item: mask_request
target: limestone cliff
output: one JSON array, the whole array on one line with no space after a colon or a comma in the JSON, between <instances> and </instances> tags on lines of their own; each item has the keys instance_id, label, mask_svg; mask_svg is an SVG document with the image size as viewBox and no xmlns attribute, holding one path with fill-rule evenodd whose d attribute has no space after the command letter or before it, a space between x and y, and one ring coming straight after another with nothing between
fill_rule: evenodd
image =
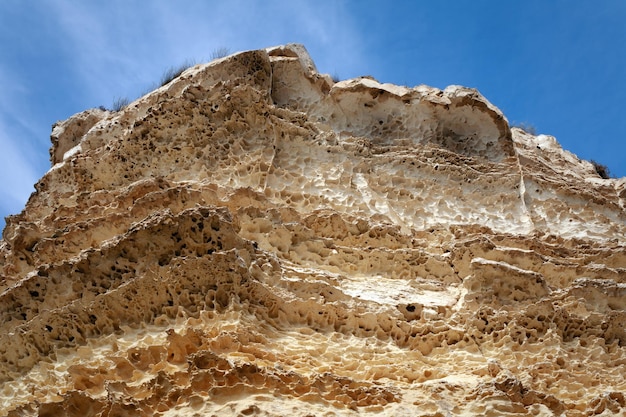
<instances>
[{"instance_id":1,"label":"limestone cliff","mask_svg":"<svg viewBox=\"0 0 626 417\"><path fill-rule=\"evenodd\" d=\"M626 179L600 179L592 165L563 150L553 137L511 129L504 115L475 90L452 85L443 91L425 86L410 88L382 84L368 77L337 82L319 72L300 44L240 53L193 68L118 112L88 110L54 126L50 167L20 215L9 217L0 244L0 416L250 416L320 416L370 414L395 416L520 415L613 415L626 413Z\"/></svg>"}]
</instances>

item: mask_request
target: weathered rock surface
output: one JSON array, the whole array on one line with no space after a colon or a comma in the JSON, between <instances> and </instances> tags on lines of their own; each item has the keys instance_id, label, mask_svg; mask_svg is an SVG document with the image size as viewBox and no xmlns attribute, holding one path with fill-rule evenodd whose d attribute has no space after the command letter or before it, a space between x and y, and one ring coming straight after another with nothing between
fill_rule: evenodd
<instances>
[{"instance_id":1,"label":"weathered rock surface","mask_svg":"<svg viewBox=\"0 0 626 417\"><path fill-rule=\"evenodd\" d=\"M454 85L443 91L423 86L408 88L379 83L367 77L334 83L329 76L319 74L303 46L291 45L242 53L188 69L181 76L116 113L91 109L54 126L51 169L40 181L21 215L9 217L0 244L0 416L348 415L367 414L402 416L507 415L623 415L626 411L626 179L600 179L592 165L561 149L554 138L511 129L502 113L476 91Z\"/></svg>"}]
</instances>

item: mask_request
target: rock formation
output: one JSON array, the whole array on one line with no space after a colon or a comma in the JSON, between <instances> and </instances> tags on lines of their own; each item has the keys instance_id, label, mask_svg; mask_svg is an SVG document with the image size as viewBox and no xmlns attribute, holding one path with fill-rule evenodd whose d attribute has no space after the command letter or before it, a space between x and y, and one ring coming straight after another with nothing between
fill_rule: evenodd
<instances>
[{"instance_id":1,"label":"rock formation","mask_svg":"<svg viewBox=\"0 0 626 417\"><path fill-rule=\"evenodd\" d=\"M554 138L510 128L504 115L475 90L452 85L443 91L425 86L410 88L380 83L369 77L337 82L318 72L303 46L288 45L241 53L190 68L175 79L118 111L87 110L53 127L50 171L42 177L22 213L8 218L0 246L0 416L320 416L369 414L394 416L611 415L626 413L626 179L600 179L591 164L562 149Z\"/></svg>"}]
</instances>

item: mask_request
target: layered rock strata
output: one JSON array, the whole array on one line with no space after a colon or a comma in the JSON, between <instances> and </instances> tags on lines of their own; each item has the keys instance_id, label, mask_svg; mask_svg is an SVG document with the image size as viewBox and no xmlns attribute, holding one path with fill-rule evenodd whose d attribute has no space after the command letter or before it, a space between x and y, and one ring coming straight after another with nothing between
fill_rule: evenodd
<instances>
[{"instance_id":1,"label":"layered rock strata","mask_svg":"<svg viewBox=\"0 0 626 417\"><path fill-rule=\"evenodd\" d=\"M367 414L403 416L508 415L623 415L626 411L626 179L600 179L591 164L562 149L553 137L511 129L502 113L476 91L454 85L443 90L422 86L411 88L382 84L369 77L337 82L319 72L300 44L239 53L188 69L174 80L117 112L88 110L53 127L50 171L39 181L22 214L9 217L0 242L0 416L348 415Z\"/></svg>"}]
</instances>

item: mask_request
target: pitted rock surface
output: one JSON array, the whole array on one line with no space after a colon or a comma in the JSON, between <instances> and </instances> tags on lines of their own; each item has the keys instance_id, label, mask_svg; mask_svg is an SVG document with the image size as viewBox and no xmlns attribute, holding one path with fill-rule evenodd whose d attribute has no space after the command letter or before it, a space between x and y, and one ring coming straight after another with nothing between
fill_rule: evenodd
<instances>
[{"instance_id":1,"label":"pitted rock surface","mask_svg":"<svg viewBox=\"0 0 626 417\"><path fill-rule=\"evenodd\" d=\"M601 179L589 163L562 149L554 138L510 128L504 115L475 90L454 85L443 90L422 86L411 88L382 84L369 77L336 82L318 71L303 45L288 45L240 53L189 69L174 80L116 112L89 109L53 126L50 167L20 215L9 217L0 245L0 416L221 416L344 415L437 416L624 415L626 411L626 179Z\"/></svg>"}]
</instances>

